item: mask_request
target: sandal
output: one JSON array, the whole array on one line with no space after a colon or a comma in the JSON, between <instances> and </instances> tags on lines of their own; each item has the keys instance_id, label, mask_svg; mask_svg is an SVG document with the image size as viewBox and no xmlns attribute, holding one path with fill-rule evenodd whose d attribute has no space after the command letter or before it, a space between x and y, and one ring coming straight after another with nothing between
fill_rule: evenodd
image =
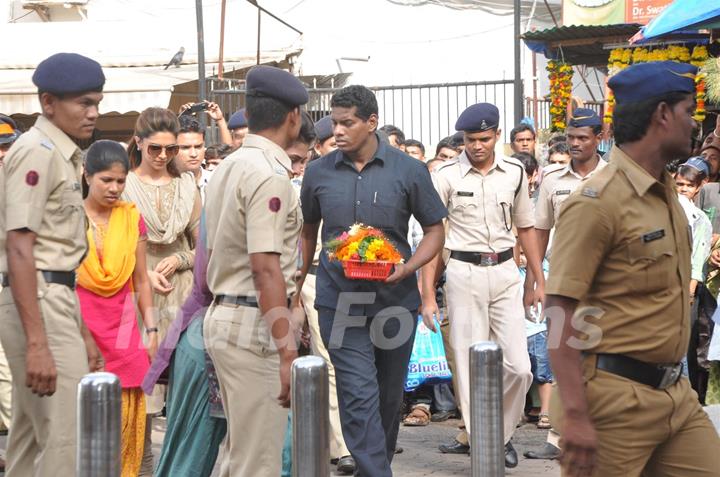
<instances>
[{"instance_id":1,"label":"sandal","mask_svg":"<svg viewBox=\"0 0 720 477\"><path fill-rule=\"evenodd\" d=\"M412 427L427 426L430 422L431 415L428 409L423 406L414 406L409 414L408 414L403 421L403 425Z\"/></svg>"},{"instance_id":2,"label":"sandal","mask_svg":"<svg viewBox=\"0 0 720 477\"><path fill-rule=\"evenodd\" d=\"M550 416L546 413L542 413L539 415L539 419L537 423L537 428L540 429L551 429L552 427L549 417Z\"/></svg>"}]
</instances>

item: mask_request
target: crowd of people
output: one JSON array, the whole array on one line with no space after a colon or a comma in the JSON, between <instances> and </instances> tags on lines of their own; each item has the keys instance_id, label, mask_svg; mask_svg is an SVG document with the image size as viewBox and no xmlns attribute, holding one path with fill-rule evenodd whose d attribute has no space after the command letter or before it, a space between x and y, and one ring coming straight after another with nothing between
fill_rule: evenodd
<instances>
[{"instance_id":1,"label":"crowd of people","mask_svg":"<svg viewBox=\"0 0 720 477\"><path fill-rule=\"evenodd\" d=\"M531 122L519 124L510 133L509 155L501 154L500 110L489 102L471 105L457 118L455 134L439 141L431 157L424 145L393 125L381 126L375 94L363 86L347 86L333 95L330 114L315 122L302 109L309 95L297 78L278 68L259 66L247 73L246 107L226 117L216 103L186 104L177 112L155 106L142 111L127 144L101 139L82 152L74 142L91 137L101 104L104 76L99 63L78 54L57 54L40 63L33 77L43 111L33 128L22 134L10 116L0 115L2 210L0 322L0 421L8 429L7 476L75 475L77 383L89 371L104 370L118 375L122 389L122 476L210 476L222 447L224 476L291 475L290 369L294 359L308 352L322 357L329 367L330 460L341 475L390 476L399 428L458 418L459 435L438 445L442 453L470 454L471 427L469 346L479 341L495 341L503 350L503 396L505 467L519 465L512 438L518 424L527 420L548 431L547 444L524 454L529 459L558 459L563 454L566 475L622 475L611 465L618 449L600 440L597 462L578 464L578 437L566 423L587 424L573 415L560 417L583 384L568 365L560 366L562 407L550 405L558 356L582 360L555 343L571 335L569 320L545 320L546 292L562 308L602 303L614 324L612 299L645 296L648 300L624 326L601 325L605 345L583 347L601 369L648 384L624 370L649 363L682 364L696 407L682 399L693 418L695 444L705 423L692 414L700 404L720 404L720 336L712 335L720 277L720 122L692 149L666 146L662 128L691 136L688 124L662 108L683 104L690 91L680 72L667 78L650 108L643 83L665 73L633 69L616 81L616 147L602 152L603 120L593 109L577 108L568 115L567 130L541 145ZM405 257L384 282L352 281L322 247L357 222L380 228ZM442 335L453 381L403 392L418 316L429 329ZM628 190L664 200L646 229L620 227L618 216L639 222L631 203L614 217L598 204L627 197ZM642 313L682 301L675 316L660 325L679 342L670 357L642 343L648 330ZM663 145L673 160L652 179L634 154L651 139ZM167 428L160 456L152 456L152 418L165 415ZM210 146L198 115L205 115L217 127L219 142ZM623 273L645 274L610 294L592 294L627 277ZM679 210L691 228L691 249L681 246ZM596 423L601 438L627 410ZM653 393L681 385L676 381L647 386ZM623 129L625 112L644 127ZM716 475L699 458L697 475ZM621 187L611 174L624 174L630 186ZM704 435L704 447L716 445L716 436ZM644 449L646 457L664 440ZM673 258L678 274L667 273ZM582 264L572 253L584 251Z\"/></svg>"}]
</instances>

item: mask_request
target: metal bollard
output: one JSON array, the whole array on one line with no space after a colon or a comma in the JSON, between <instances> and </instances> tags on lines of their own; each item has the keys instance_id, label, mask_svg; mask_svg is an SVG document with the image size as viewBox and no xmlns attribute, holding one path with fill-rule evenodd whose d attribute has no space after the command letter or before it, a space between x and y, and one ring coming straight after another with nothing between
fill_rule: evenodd
<instances>
[{"instance_id":1,"label":"metal bollard","mask_svg":"<svg viewBox=\"0 0 720 477\"><path fill-rule=\"evenodd\" d=\"M77 433L77 476L82 477L119 477L121 472L121 385L118 377L112 373L100 372L89 374L83 377L78 386Z\"/></svg>"},{"instance_id":2,"label":"metal bollard","mask_svg":"<svg viewBox=\"0 0 720 477\"><path fill-rule=\"evenodd\" d=\"M323 358L316 356L307 356L295 360L292 366L291 377L292 442L292 477L329 477L329 394L327 365Z\"/></svg>"},{"instance_id":3,"label":"metal bollard","mask_svg":"<svg viewBox=\"0 0 720 477\"><path fill-rule=\"evenodd\" d=\"M471 461L472 477L500 477L505 475L503 408L503 356L502 349L496 344L492 342L479 342L469 347L470 359L470 392L471 442Z\"/></svg>"}]
</instances>

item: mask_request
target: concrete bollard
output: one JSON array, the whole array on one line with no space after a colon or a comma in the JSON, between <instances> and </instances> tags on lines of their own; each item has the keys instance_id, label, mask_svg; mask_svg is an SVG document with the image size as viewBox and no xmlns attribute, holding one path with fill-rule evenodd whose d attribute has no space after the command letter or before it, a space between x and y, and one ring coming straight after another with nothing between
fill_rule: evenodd
<instances>
[{"instance_id":1,"label":"concrete bollard","mask_svg":"<svg viewBox=\"0 0 720 477\"><path fill-rule=\"evenodd\" d=\"M82 477L120 477L121 469L121 388L119 378L111 373L100 372L86 375L80 382L78 386L77 433L77 476Z\"/></svg>"},{"instance_id":2,"label":"concrete bollard","mask_svg":"<svg viewBox=\"0 0 720 477\"><path fill-rule=\"evenodd\" d=\"M470 388L471 446L471 461L472 477L500 477L505 475L503 409L503 356L502 349L496 344L492 342L480 342L470 346Z\"/></svg>"},{"instance_id":3,"label":"concrete bollard","mask_svg":"<svg viewBox=\"0 0 720 477\"><path fill-rule=\"evenodd\" d=\"M292 443L292 477L329 477L329 394L327 365L322 357L308 356L295 360L292 366L291 377Z\"/></svg>"}]
</instances>

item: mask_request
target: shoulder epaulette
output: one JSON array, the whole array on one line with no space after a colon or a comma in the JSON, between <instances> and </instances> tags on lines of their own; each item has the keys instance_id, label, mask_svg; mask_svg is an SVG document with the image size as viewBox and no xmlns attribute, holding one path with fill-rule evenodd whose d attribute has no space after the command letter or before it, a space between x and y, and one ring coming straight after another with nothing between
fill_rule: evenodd
<instances>
[{"instance_id":1,"label":"shoulder epaulette","mask_svg":"<svg viewBox=\"0 0 720 477\"><path fill-rule=\"evenodd\" d=\"M525 175L525 170L523 165L517 160L513 158L504 157L503 159L506 164L510 164L515 166L519 168L520 172L520 177L515 192L515 198L521 190L522 180Z\"/></svg>"},{"instance_id":2,"label":"shoulder epaulette","mask_svg":"<svg viewBox=\"0 0 720 477\"><path fill-rule=\"evenodd\" d=\"M580 195L591 198L599 198L602 194L604 190L613 178L617 170L617 166L611 163L610 163L587 180L580 189Z\"/></svg>"},{"instance_id":3,"label":"shoulder epaulette","mask_svg":"<svg viewBox=\"0 0 720 477\"><path fill-rule=\"evenodd\" d=\"M459 161L456 159L450 159L436 169L438 171L439 171L446 168L456 164L458 164Z\"/></svg>"}]
</instances>

